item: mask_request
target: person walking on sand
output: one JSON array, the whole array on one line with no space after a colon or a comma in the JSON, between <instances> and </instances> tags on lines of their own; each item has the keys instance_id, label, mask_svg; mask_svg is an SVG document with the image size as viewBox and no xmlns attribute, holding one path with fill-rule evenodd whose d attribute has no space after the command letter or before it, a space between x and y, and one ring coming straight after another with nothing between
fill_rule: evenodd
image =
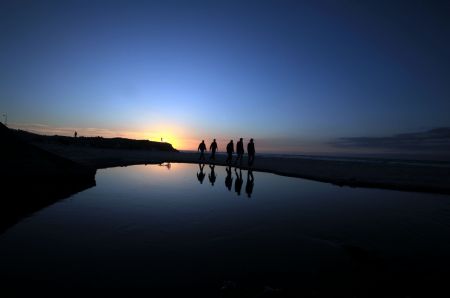
<instances>
[{"instance_id":1,"label":"person walking on sand","mask_svg":"<svg viewBox=\"0 0 450 298\"><path fill-rule=\"evenodd\" d=\"M200 150L200 155L199 160L205 160L204 153L205 149L206 151L206 146L204 142L204 140L201 140L203 141L199 144L198 149L199 152Z\"/></svg>"},{"instance_id":2,"label":"person walking on sand","mask_svg":"<svg viewBox=\"0 0 450 298\"><path fill-rule=\"evenodd\" d=\"M234 147L233 140L229 140L231 141L228 143L226 147L227 155L226 163L229 164L231 164L232 160L232 155L234 152Z\"/></svg>"},{"instance_id":3,"label":"person walking on sand","mask_svg":"<svg viewBox=\"0 0 450 298\"><path fill-rule=\"evenodd\" d=\"M215 162L215 154L218 147L216 141L216 139L214 139L210 146L211 154L210 158L208 159L210 160L214 160Z\"/></svg>"},{"instance_id":4,"label":"person walking on sand","mask_svg":"<svg viewBox=\"0 0 450 298\"><path fill-rule=\"evenodd\" d=\"M254 161L255 155L255 148L253 138L251 138L250 141L247 146L248 158L248 166L252 166Z\"/></svg>"},{"instance_id":5,"label":"person walking on sand","mask_svg":"<svg viewBox=\"0 0 450 298\"><path fill-rule=\"evenodd\" d=\"M243 140L241 137L240 139L237 143L236 148L237 156L235 162L236 166L238 163L239 160L239 165L243 164L242 163L242 160L244 152L244 149Z\"/></svg>"}]
</instances>

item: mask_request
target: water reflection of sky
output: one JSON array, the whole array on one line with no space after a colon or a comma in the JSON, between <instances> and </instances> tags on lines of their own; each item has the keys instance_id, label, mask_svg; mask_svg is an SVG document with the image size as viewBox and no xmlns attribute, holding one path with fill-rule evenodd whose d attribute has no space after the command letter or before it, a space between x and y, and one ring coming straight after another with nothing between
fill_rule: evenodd
<instances>
[{"instance_id":1,"label":"water reflection of sky","mask_svg":"<svg viewBox=\"0 0 450 298\"><path fill-rule=\"evenodd\" d=\"M369 277L377 279L381 276L405 276L410 268L418 277L425 271L447 276L450 266L450 201L447 196L370 189L339 187L328 184L258 172L250 173L245 170L215 166L191 164L172 163L159 165L143 165L100 170L96 176L97 186L72 196L45 209L24 220L0 236L0 278L12 284L32 280L37 276L47 281L70 287L77 286L109 287L112 283L120 287L182 286L183 280L191 284L216 285L226 280L246 280L249 276L273 285L288 286L278 279L281 275L286 282L291 278L304 281L304 286L308 286L310 279L328 275L350 276L355 264L379 275ZM385 267L375 269L369 266L374 259Z\"/></svg>"}]
</instances>

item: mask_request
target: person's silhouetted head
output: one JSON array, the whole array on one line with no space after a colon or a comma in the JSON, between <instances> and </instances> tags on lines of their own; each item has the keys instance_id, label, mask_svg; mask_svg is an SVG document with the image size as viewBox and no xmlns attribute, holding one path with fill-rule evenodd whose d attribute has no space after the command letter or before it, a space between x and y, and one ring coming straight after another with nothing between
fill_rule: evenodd
<instances>
[{"instance_id":1,"label":"person's silhouetted head","mask_svg":"<svg viewBox=\"0 0 450 298\"><path fill-rule=\"evenodd\" d=\"M216 142L216 139L213 139L214 142Z\"/></svg>"},{"instance_id":2,"label":"person's silhouetted head","mask_svg":"<svg viewBox=\"0 0 450 298\"><path fill-rule=\"evenodd\" d=\"M251 138L250 141L250 143L253 143L253 138Z\"/></svg>"}]
</instances>

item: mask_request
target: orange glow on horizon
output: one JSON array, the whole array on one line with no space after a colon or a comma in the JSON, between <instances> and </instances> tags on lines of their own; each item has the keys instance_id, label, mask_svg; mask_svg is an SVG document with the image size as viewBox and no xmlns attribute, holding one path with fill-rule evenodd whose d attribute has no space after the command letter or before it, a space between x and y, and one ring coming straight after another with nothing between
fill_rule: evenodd
<instances>
[{"instance_id":1,"label":"orange glow on horizon","mask_svg":"<svg viewBox=\"0 0 450 298\"><path fill-rule=\"evenodd\" d=\"M165 125L167 124L161 124L154 126L153 124L152 129L141 133L142 137L151 141L162 142L170 143L175 149L182 150L188 150L192 148L192 143L190 139L186 137L186 133L182 127L171 124Z\"/></svg>"}]
</instances>

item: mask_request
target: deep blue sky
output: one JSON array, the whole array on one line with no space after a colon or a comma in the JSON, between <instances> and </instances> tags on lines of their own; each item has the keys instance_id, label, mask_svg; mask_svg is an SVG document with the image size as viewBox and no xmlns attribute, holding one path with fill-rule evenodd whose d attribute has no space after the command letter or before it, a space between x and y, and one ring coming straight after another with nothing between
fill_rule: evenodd
<instances>
[{"instance_id":1,"label":"deep blue sky","mask_svg":"<svg viewBox=\"0 0 450 298\"><path fill-rule=\"evenodd\" d=\"M450 1L309 1L1 1L0 9L0 112L7 113L11 126L62 132L78 129L83 134L116 135L156 139L162 137L182 148L192 148L202 139L256 138L259 148L275 151L323 152L336 150L329 143L340 137L377 137L428 130L437 127L450 126Z\"/></svg>"}]
</instances>

